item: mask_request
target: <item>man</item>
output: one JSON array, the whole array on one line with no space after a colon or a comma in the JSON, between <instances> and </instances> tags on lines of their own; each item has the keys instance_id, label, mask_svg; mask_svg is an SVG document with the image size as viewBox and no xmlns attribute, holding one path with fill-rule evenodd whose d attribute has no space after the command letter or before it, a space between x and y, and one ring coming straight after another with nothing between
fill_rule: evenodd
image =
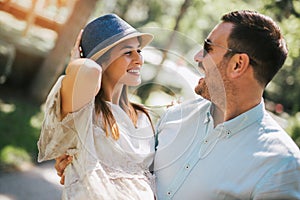
<instances>
[{"instance_id":1,"label":"man","mask_svg":"<svg viewBox=\"0 0 300 200\"><path fill-rule=\"evenodd\" d=\"M265 109L262 97L264 89L284 63L287 56L287 47L278 27L270 18L251 11L235 11L222 16L222 22L215 27L205 41L204 48L195 56L195 60L205 75L199 82L195 89L196 93L204 97L193 101L184 103L170 108L161 119L157 126L158 144L154 164L154 171L156 176L157 194L158 199L186 199L190 200L201 199L300 199L300 154L299 149L288 135L268 114ZM60 165L68 161L62 157L56 163L57 171L62 172Z\"/></svg>"},{"instance_id":2,"label":"man","mask_svg":"<svg viewBox=\"0 0 300 200\"><path fill-rule=\"evenodd\" d=\"M201 98L172 108L164 115L157 126L158 142L154 165L158 199L279 199L300 199L300 154L299 149L291 139L266 112L262 97L264 89L283 64L287 56L287 50L285 42L278 27L270 18L251 11L238 11L223 15L221 23L214 28L205 41L204 48L194 57L200 69L204 71L205 78L200 79L194 91L206 99Z\"/></svg>"}]
</instances>

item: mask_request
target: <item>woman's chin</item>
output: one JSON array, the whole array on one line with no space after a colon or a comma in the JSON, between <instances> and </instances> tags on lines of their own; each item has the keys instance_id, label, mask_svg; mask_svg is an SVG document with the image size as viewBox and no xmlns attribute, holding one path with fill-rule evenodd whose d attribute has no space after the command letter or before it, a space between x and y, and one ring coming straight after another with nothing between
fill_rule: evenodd
<instances>
[{"instance_id":1,"label":"woman's chin","mask_svg":"<svg viewBox=\"0 0 300 200\"><path fill-rule=\"evenodd\" d=\"M141 80L136 80L138 81L131 81L126 83L127 86L137 86L141 84Z\"/></svg>"}]
</instances>

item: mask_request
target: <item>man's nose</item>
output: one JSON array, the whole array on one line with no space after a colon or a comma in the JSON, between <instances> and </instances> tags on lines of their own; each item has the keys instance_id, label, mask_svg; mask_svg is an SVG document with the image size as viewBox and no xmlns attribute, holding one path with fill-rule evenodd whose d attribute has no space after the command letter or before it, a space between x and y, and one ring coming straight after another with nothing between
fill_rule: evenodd
<instances>
[{"instance_id":1,"label":"man's nose","mask_svg":"<svg viewBox=\"0 0 300 200\"><path fill-rule=\"evenodd\" d=\"M203 49L202 49L194 56L194 60L197 62L202 62L203 58Z\"/></svg>"}]
</instances>

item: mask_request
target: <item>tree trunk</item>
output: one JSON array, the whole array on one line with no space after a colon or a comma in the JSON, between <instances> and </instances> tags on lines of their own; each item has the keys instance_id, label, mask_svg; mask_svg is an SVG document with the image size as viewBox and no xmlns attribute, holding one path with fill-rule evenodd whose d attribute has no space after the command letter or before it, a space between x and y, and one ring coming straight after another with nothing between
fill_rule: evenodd
<instances>
[{"instance_id":1,"label":"tree trunk","mask_svg":"<svg viewBox=\"0 0 300 200\"><path fill-rule=\"evenodd\" d=\"M181 6L181 7L178 17L177 15L175 26L174 26L172 34L166 46L164 51L163 52L163 57L160 64L163 64L167 57L168 52L173 42L175 36L178 30L179 26L179 24L181 20L185 14L191 3L191 0L185 0Z\"/></svg>"},{"instance_id":2,"label":"tree trunk","mask_svg":"<svg viewBox=\"0 0 300 200\"><path fill-rule=\"evenodd\" d=\"M51 88L60 74L62 74L66 64L66 61L75 42L77 36L80 30L84 27L93 11L96 5L97 0L77 0L75 4L71 14L66 23L63 25L58 33L58 37L55 46L51 51L44 61L40 69L32 83L30 90L31 97L39 103L44 102Z\"/></svg>"}]
</instances>

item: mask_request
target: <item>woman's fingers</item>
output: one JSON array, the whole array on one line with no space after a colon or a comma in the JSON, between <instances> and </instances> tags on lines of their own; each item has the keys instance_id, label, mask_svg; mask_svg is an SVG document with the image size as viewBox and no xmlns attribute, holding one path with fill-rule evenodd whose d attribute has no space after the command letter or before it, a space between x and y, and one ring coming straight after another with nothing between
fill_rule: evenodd
<instances>
[{"instance_id":1,"label":"woman's fingers","mask_svg":"<svg viewBox=\"0 0 300 200\"><path fill-rule=\"evenodd\" d=\"M55 159L56 160L55 167L58 176L62 177L64 173L64 171L68 164L69 165L72 161L73 157L65 154Z\"/></svg>"},{"instance_id":2,"label":"woman's fingers","mask_svg":"<svg viewBox=\"0 0 300 200\"><path fill-rule=\"evenodd\" d=\"M82 37L83 29L81 29L77 37L75 45L77 47L79 47L81 38Z\"/></svg>"},{"instance_id":3,"label":"woman's fingers","mask_svg":"<svg viewBox=\"0 0 300 200\"><path fill-rule=\"evenodd\" d=\"M68 164L69 165L72 161L73 157L65 154L55 159L56 161L55 166L56 172L57 170L57 175L61 177L60 182L60 184L64 185L65 178L64 171Z\"/></svg>"},{"instance_id":4,"label":"woman's fingers","mask_svg":"<svg viewBox=\"0 0 300 200\"><path fill-rule=\"evenodd\" d=\"M60 180L60 184L63 185L64 185L65 175L62 175Z\"/></svg>"},{"instance_id":5,"label":"woman's fingers","mask_svg":"<svg viewBox=\"0 0 300 200\"><path fill-rule=\"evenodd\" d=\"M81 53L82 51L80 45L80 41L82 36L83 30L84 29L81 29L78 35L74 46L71 52L70 62L71 61L72 61L76 59L81 58Z\"/></svg>"}]
</instances>

